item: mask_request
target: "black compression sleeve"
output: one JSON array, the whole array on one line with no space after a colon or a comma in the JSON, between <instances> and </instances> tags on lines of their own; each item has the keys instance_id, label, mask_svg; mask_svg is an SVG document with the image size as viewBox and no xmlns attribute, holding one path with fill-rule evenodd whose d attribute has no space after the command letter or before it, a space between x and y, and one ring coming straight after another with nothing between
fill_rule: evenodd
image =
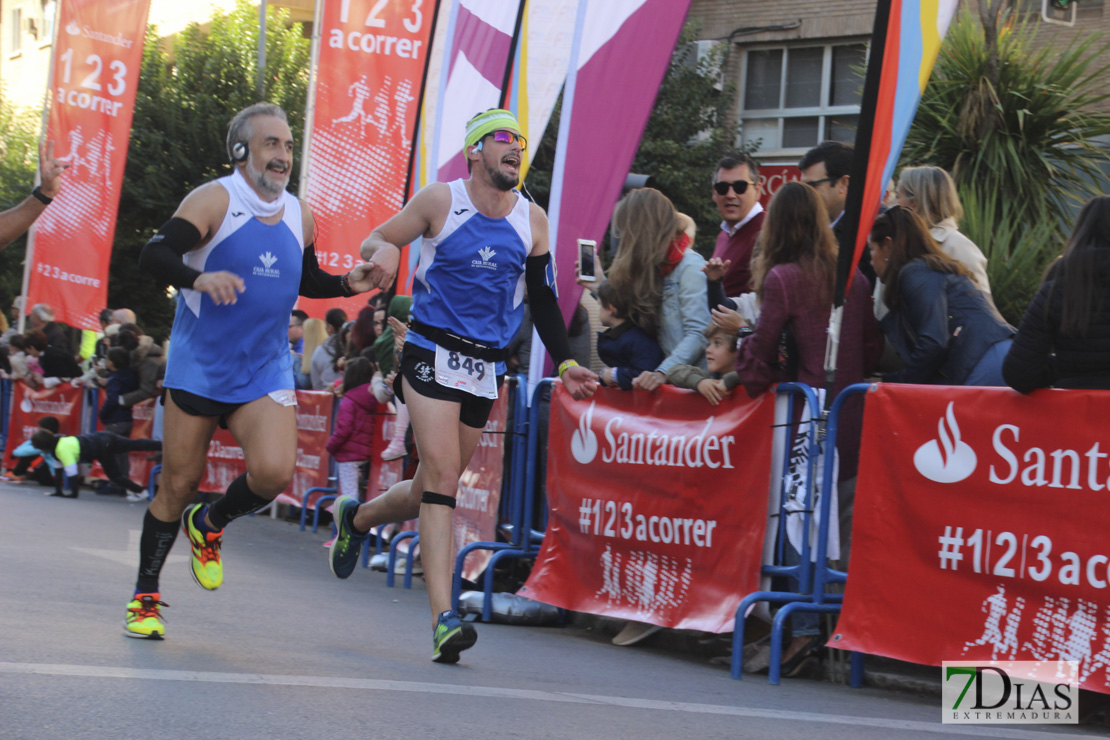
<instances>
[{"instance_id":1,"label":"black compression sleeve","mask_svg":"<svg viewBox=\"0 0 1110 740\"><path fill-rule=\"evenodd\" d=\"M303 253L302 272L299 293L303 297L314 298L348 297L354 294L349 289L343 276L330 274L319 267L313 244L306 246Z\"/></svg>"},{"instance_id":2,"label":"black compression sleeve","mask_svg":"<svg viewBox=\"0 0 1110 740\"><path fill-rule=\"evenodd\" d=\"M546 281L546 269L550 261L550 253L538 256L531 256L526 259L526 285L529 297L529 308L534 326L553 360L557 366L571 357L568 335L555 293Z\"/></svg>"},{"instance_id":3,"label":"black compression sleeve","mask_svg":"<svg viewBox=\"0 0 1110 740\"><path fill-rule=\"evenodd\" d=\"M147 272L160 281L178 288L190 288L201 273L183 262L181 257L199 244L201 237L199 230L190 222L181 218L175 217L170 219L144 247L140 254L139 265L141 269Z\"/></svg>"}]
</instances>

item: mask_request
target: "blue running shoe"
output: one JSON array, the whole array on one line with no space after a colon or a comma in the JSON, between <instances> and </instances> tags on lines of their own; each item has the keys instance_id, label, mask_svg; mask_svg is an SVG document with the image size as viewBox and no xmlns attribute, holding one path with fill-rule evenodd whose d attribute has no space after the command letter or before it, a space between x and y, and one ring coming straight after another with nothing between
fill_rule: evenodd
<instances>
[{"instance_id":1,"label":"blue running shoe","mask_svg":"<svg viewBox=\"0 0 1110 740\"><path fill-rule=\"evenodd\" d=\"M331 571L337 578L346 579L351 575L356 567L363 543L369 534L358 535L353 531L352 524L355 512L359 505L359 501L347 496L341 496L335 502L332 513L337 530L337 534L329 548L329 563Z\"/></svg>"},{"instance_id":2,"label":"blue running shoe","mask_svg":"<svg viewBox=\"0 0 1110 740\"><path fill-rule=\"evenodd\" d=\"M464 623L455 611L445 611L439 617L433 635L433 653L432 660L439 663L452 664L457 663L461 652L471 647L476 643L477 635L475 628L470 623Z\"/></svg>"}]
</instances>

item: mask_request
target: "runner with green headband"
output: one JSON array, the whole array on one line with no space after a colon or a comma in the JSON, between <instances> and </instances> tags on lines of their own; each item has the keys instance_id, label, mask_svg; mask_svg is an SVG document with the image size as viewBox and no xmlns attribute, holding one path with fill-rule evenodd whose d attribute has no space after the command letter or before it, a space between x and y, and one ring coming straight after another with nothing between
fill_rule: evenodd
<instances>
[{"instance_id":1,"label":"runner with green headband","mask_svg":"<svg viewBox=\"0 0 1110 740\"><path fill-rule=\"evenodd\" d=\"M566 330L549 277L548 225L545 212L516 191L527 143L512 112L495 108L473 117L466 126L465 152L470 178L430 185L420 190L400 213L372 231L361 247L364 259L422 238L421 256L413 284L412 322L402 353L395 390L408 407L421 462L414 479L396 485L383 495L362 505L350 498L340 498L333 509L339 531L328 556L333 574L344 579L354 571L363 540L376 525L419 517L422 558L433 620L433 661L457 663L460 652L474 645L477 635L473 625L463 623L451 604L453 553L452 517L460 476L474 453L504 375L507 346L519 330L523 313L523 287L527 287L532 318L568 392L577 400L591 396L596 388L596 375L571 360Z\"/></svg>"}]
</instances>

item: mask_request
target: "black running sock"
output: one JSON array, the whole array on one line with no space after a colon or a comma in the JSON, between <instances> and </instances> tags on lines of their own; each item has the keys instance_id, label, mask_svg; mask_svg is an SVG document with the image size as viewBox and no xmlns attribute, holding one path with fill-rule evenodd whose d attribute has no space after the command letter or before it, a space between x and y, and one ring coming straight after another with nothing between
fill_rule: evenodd
<instances>
[{"instance_id":1,"label":"black running sock","mask_svg":"<svg viewBox=\"0 0 1110 740\"><path fill-rule=\"evenodd\" d=\"M135 593L157 593L159 589L159 575L167 556L171 549L180 528L180 522L176 520L172 522L163 522L152 515L149 510L145 513L140 544L140 563Z\"/></svg>"},{"instance_id":2,"label":"black running sock","mask_svg":"<svg viewBox=\"0 0 1110 740\"><path fill-rule=\"evenodd\" d=\"M370 530L363 531L356 527L354 522L358 507L350 507L345 514L345 521L350 532L355 536L360 538L368 535Z\"/></svg>"},{"instance_id":3,"label":"black running sock","mask_svg":"<svg viewBox=\"0 0 1110 740\"><path fill-rule=\"evenodd\" d=\"M207 515L211 523L217 530L221 530L234 519L244 516L259 510L271 503L271 499L262 498L253 493L247 483L247 475L243 474L235 479L229 486L225 494L219 499L208 507Z\"/></svg>"}]
</instances>

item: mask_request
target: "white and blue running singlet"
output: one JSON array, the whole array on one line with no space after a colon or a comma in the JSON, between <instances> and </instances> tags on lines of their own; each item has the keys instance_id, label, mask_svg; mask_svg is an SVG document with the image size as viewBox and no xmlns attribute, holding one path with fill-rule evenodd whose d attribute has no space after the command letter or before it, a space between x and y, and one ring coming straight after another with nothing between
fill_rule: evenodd
<instances>
[{"instance_id":1,"label":"white and blue running singlet","mask_svg":"<svg viewBox=\"0 0 1110 740\"><path fill-rule=\"evenodd\" d=\"M522 305L525 288L525 261L532 248L529 201L514 191L518 200L507 217L494 219L479 213L469 197L463 179L449 183L452 200L446 223L438 235L423 240L413 287L412 317L423 323L495 348L507 347L519 330L523 315ZM436 344L410 330L406 340L434 352ZM505 373L504 363L497 363L497 374Z\"/></svg>"},{"instance_id":2,"label":"white and blue running singlet","mask_svg":"<svg viewBox=\"0 0 1110 740\"><path fill-rule=\"evenodd\" d=\"M219 181L229 192L230 200L223 222L209 243L201 249L185 253L183 261L200 272L228 271L242 278L246 287L234 304L216 305L208 294L184 288L180 291L173 325L164 386L225 403L248 403L278 390L294 388L288 330L289 317L299 294L304 246L301 206L297 198L285 191L283 219L272 226L254 218L223 177Z\"/></svg>"}]
</instances>

